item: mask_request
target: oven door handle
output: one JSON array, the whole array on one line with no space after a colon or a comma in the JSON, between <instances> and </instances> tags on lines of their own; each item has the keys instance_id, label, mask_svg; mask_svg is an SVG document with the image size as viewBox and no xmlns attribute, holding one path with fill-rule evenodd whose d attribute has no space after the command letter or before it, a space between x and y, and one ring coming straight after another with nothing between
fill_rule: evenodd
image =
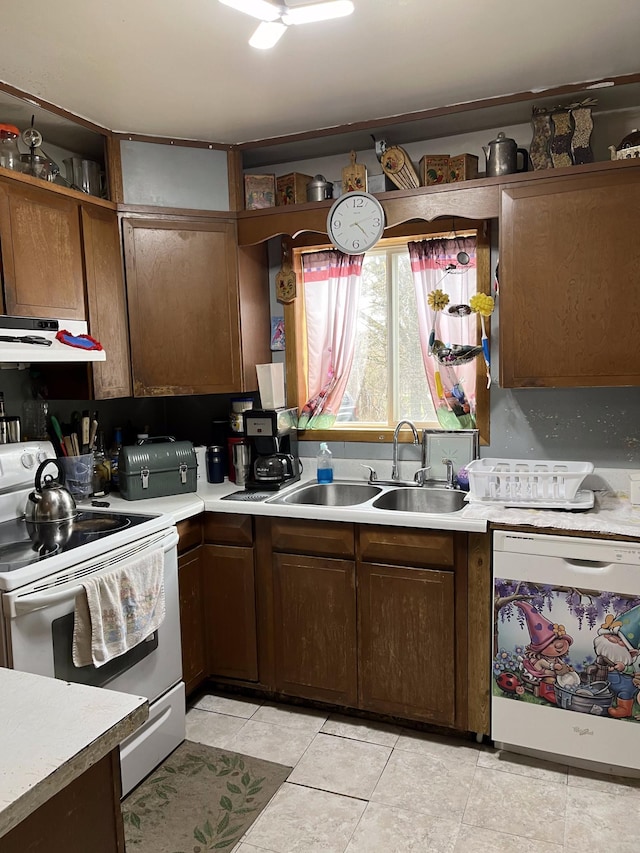
<instances>
[{"instance_id":1,"label":"oven door handle","mask_svg":"<svg viewBox=\"0 0 640 853\"><path fill-rule=\"evenodd\" d=\"M45 596L41 593L36 593L24 596L16 600L11 610L13 611L10 615L20 616L30 612L50 606L61 603L82 593L84 588L80 585L51 594Z\"/></svg>"},{"instance_id":2,"label":"oven door handle","mask_svg":"<svg viewBox=\"0 0 640 853\"><path fill-rule=\"evenodd\" d=\"M24 595L4 602L5 615L12 618L67 601L82 593L85 588L81 585L75 585L50 594L39 592ZM163 546L165 553L177 545L179 538L177 531L173 530L169 535L164 537ZM114 568L118 565L114 563Z\"/></svg>"}]
</instances>

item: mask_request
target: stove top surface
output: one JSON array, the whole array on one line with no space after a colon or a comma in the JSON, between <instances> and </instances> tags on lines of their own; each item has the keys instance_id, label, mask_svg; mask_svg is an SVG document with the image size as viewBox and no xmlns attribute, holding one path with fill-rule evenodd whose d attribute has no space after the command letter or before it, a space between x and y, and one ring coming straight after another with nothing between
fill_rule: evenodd
<instances>
[{"instance_id":1,"label":"stove top surface","mask_svg":"<svg viewBox=\"0 0 640 853\"><path fill-rule=\"evenodd\" d=\"M31 564L41 562L51 557L74 550L108 535L142 524L156 516L149 515L129 515L125 513L80 511L72 521L52 522L35 525L22 518L17 518L0 523L0 572L12 572Z\"/></svg>"}]
</instances>

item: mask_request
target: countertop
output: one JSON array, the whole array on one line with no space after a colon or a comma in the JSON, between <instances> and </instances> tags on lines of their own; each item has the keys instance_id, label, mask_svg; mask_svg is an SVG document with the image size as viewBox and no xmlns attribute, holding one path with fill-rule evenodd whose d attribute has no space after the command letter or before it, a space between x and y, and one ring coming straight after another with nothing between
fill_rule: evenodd
<instances>
[{"instance_id":1,"label":"countertop","mask_svg":"<svg viewBox=\"0 0 640 853\"><path fill-rule=\"evenodd\" d=\"M117 746L148 719L148 701L144 698L98 688L75 684L52 678L0 668L0 832L0 838Z\"/></svg>"},{"instance_id":2,"label":"countertop","mask_svg":"<svg viewBox=\"0 0 640 853\"><path fill-rule=\"evenodd\" d=\"M233 483L212 484L199 480L196 493L128 502L115 493L105 498L114 510L131 512L168 513L177 522L206 511L308 519L353 522L428 529L455 530L471 532L486 532L491 523L513 526L530 526L576 532L600 533L640 538L640 507L630 504L628 489L628 472L621 469L599 469L584 481L584 487L595 491L595 505L592 510L581 512L535 509L507 508L502 504L469 504L460 512L444 514L410 513L373 509L369 507L333 507L269 504L262 502L226 501L223 497L241 490ZM335 479L364 482L361 461L337 460ZM307 476L290 488L296 488L303 482L315 482L314 477Z\"/></svg>"}]
</instances>

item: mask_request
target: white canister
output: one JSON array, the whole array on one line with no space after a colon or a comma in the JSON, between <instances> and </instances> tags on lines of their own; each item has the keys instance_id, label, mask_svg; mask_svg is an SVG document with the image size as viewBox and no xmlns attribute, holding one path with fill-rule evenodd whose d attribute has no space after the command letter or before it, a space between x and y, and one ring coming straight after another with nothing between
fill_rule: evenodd
<instances>
[{"instance_id":1,"label":"white canister","mask_svg":"<svg viewBox=\"0 0 640 853\"><path fill-rule=\"evenodd\" d=\"M196 456L197 470L197 474L196 479L198 483L207 481L206 472L206 446L199 445L194 447Z\"/></svg>"}]
</instances>

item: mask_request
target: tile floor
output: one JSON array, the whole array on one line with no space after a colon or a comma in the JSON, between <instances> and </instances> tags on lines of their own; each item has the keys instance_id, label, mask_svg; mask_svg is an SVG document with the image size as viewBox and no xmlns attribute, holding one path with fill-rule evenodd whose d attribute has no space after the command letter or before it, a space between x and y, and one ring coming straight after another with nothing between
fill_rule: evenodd
<instances>
[{"instance_id":1,"label":"tile floor","mask_svg":"<svg viewBox=\"0 0 640 853\"><path fill-rule=\"evenodd\" d=\"M459 741L308 709L216 695L205 695L187 713L187 739L292 766L294 771L231 853L517 853L598 853L609 849L618 853L637 853L640 849L640 781L609 777L504 753L467 741Z\"/></svg>"}]
</instances>

